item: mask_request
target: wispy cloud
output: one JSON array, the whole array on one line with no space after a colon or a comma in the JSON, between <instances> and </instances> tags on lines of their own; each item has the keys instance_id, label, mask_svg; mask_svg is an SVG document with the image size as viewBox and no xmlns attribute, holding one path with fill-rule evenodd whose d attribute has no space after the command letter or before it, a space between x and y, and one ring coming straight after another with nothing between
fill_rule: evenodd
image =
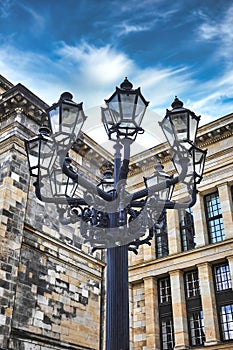
<instances>
[{"instance_id":1,"label":"wispy cloud","mask_svg":"<svg viewBox=\"0 0 233 350\"><path fill-rule=\"evenodd\" d=\"M14 2L14 0L0 0L0 18L7 18L9 16L10 12L10 10Z\"/></svg>"},{"instance_id":2,"label":"wispy cloud","mask_svg":"<svg viewBox=\"0 0 233 350\"><path fill-rule=\"evenodd\" d=\"M109 98L114 90L115 85L119 85L126 75L133 83L135 88L141 86L142 92L146 99L151 101L149 106L162 117L176 95L183 101L186 107L192 109L198 114L203 114L202 122L206 123L215 117L230 113L232 109L230 102L232 97L230 93L233 89L233 75L226 70L219 79L214 78L200 84L196 79L196 72L190 66L164 67L155 65L143 68L137 65L135 61L122 52L109 45L97 47L84 41L77 45L59 44L52 59L44 55L18 50L9 45L0 46L0 71L5 75L7 79L15 83L21 82L45 101L50 104L58 100L60 93L64 91L72 91L77 102L84 101L84 107L89 108L101 105L105 98Z\"/></svg>"},{"instance_id":3,"label":"wispy cloud","mask_svg":"<svg viewBox=\"0 0 233 350\"><path fill-rule=\"evenodd\" d=\"M226 11L223 17L219 17L214 19L210 19L207 15L199 12L199 16L203 18L204 22L199 28L199 36L202 40L207 41L219 42L222 44L216 46L217 52L218 55L224 57L229 58L227 57L232 57L233 51L233 20L232 22L233 14L233 5L231 5Z\"/></svg>"},{"instance_id":4,"label":"wispy cloud","mask_svg":"<svg viewBox=\"0 0 233 350\"><path fill-rule=\"evenodd\" d=\"M126 23L122 23L122 24L115 26L120 29L117 31L117 35L119 36L124 35L128 35L129 33L147 31L151 29L153 25L153 23L145 25L131 25Z\"/></svg>"},{"instance_id":5,"label":"wispy cloud","mask_svg":"<svg viewBox=\"0 0 233 350\"><path fill-rule=\"evenodd\" d=\"M19 5L23 10L29 14L30 26L30 28L35 35L36 35L42 30L45 28L45 18L44 14L41 14L35 11L31 6L23 4L24 3L20 2Z\"/></svg>"}]
</instances>

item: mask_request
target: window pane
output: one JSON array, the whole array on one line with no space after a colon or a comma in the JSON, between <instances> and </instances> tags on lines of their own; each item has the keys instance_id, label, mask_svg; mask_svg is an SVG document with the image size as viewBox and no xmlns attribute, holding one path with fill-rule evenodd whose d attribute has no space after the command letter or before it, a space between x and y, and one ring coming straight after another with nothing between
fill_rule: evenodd
<instances>
[{"instance_id":1,"label":"window pane","mask_svg":"<svg viewBox=\"0 0 233 350\"><path fill-rule=\"evenodd\" d=\"M221 327L223 340L229 340L233 339L233 304L228 305L222 306L221 305L220 313Z\"/></svg>"},{"instance_id":2,"label":"window pane","mask_svg":"<svg viewBox=\"0 0 233 350\"><path fill-rule=\"evenodd\" d=\"M214 269L215 276L216 290L219 291L230 289L232 288L232 284L229 266L228 264L221 264L223 265L216 266Z\"/></svg>"},{"instance_id":3,"label":"window pane","mask_svg":"<svg viewBox=\"0 0 233 350\"><path fill-rule=\"evenodd\" d=\"M214 243L222 241L225 239L224 227L222 218L222 214L220 201L219 196L217 192L214 193L205 197L206 212L208 229L210 241L212 243Z\"/></svg>"},{"instance_id":4,"label":"window pane","mask_svg":"<svg viewBox=\"0 0 233 350\"><path fill-rule=\"evenodd\" d=\"M192 271L185 274L185 279L187 295L188 298L193 297L199 296L200 294L199 284L198 271Z\"/></svg>"},{"instance_id":5,"label":"window pane","mask_svg":"<svg viewBox=\"0 0 233 350\"><path fill-rule=\"evenodd\" d=\"M155 240L156 244L156 257L159 258L166 256L169 254L168 245L167 226L167 221L166 216L165 214L162 227L159 229L154 229Z\"/></svg>"},{"instance_id":6,"label":"window pane","mask_svg":"<svg viewBox=\"0 0 233 350\"><path fill-rule=\"evenodd\" d=\"M163 350L172 349L174 348L174 337L173 324L172 319L168 319L161 322L162 336L162 348Z\"/></svg>"},{"instance_id":7,"label":"window pane","mask_svg":"<svg viewBox=\"0 0 233 350\"><path fill-rule=\"evenodd\" d=\"M198 311L190 314L189 313L189 317L190 337L190 342L192 346L201 345L203 345L205 340L204 324L203 319L203 313L202 311Z\"/></svg>"},{"instance_id":8,"label":"window pane","mask_svg":"<svg viewBox=\"0 0 233 350\"><path fill-rule=\"evenodd\" d=\"M171 293L170 278L168 277L160 280L159 281L159 289L160 303L171 302Z\"/></svg>"},{"instance_id":9,"label":"window pane","mask_svg":"<svg viewBox=\"0 0 233 350\"><path fill-rule=\"evenodd\" d=\"M181 237L182 247L183 251L187 251L187 250L195 248L195 232L194 227L193 216L191 208L189 208L185 210L179 210L180 231Z\"/></svg>"}]
</instances>

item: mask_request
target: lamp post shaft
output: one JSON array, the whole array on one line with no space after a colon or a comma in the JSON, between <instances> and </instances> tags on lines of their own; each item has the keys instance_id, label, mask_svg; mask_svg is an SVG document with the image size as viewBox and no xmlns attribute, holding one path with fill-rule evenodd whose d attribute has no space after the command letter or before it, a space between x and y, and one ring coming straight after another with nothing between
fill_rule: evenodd
<instances>
[{"instance_id":1,"label":"lamp post shaft","mask_svg":"<svg viewBox=\"0 0 233 350\"><path fill-rule=\"evenodd\" d=\"M107 294L106 317L106 350L129 350L129 301L128 278L128 246L122 246L114 248L109 248L107 251Z\"/></svg>"},{"instance_id":2,"label":"lamp post shaft","mask_svg":"<svg viewBox=\"0 0 233 350\"><path fill-rule=\"evenodd\" d=\"M107 281L106 290L107 294L106 301L106 350L129 350L129 301L128 278L128 246L126 245L107 249ZM114 163L114 185L116 189L119 180L121 164L121 150L122 146L118 140L114 147L115 148ZM111 216L111 222L110 226L114 227L116 224L116 217L113 213Z\"/></svg>"}]
</instances>

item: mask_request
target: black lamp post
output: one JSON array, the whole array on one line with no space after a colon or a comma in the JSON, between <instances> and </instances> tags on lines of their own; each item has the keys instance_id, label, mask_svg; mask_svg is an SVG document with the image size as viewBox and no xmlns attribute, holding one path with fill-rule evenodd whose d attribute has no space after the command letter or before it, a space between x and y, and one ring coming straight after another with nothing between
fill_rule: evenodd
<instances>
[{"instance_id":1,"label":"black lamp post","mask_svg":"<svg viewBox=\"0 0 233 350\"><path fill-rule=\"evenodd\" d=\"M148 104L141 93L140 88L134 89L127 77L121 85L106 102L107 107L102 109L102 120L109 139L115 142L114 169L106 168L103 178L99 184L94 184L75 169L69 156L68 152L80 133L83 124L86 118L82 108L82 104L73 103L71 93L63 93L59 101L48 110L48 114L51 131L46 128L42 127L38 136L25 142L31 176L36 178L35 184L36 195L40 200L57 204L60 221L65 224L80 222L80 234L91 244L94 249L107 249L107 284L106 327L106 350L129 350L129 307L128 284L128 249L136 252L139 246L144 243L149 244L153 236L151 228L160 225L166 209L191 207L196 202L196 184L201 181L203 172L206 153L196 147L195 140L199 119L194 113L183 107L183 103L176 97L172 105L173 109L167 113L161 124L164 133L172 149L173 155L172 160L178 176L170 176L163 169L161 164L155 165L155 172L149 178L144 178L145 188L133 193L128 193L125 187L129 169L130 151L131 143L135 141L137 134L145 132L140 126ZM183 202L172 201L172 194L174 186L182 181L185 185L190 198ZM84 188L83 198L76 194L79 187ZM50 190L43 190L45 181L49 182ZM121 153L123 148L123 160Z\"/></svg>"}]
</instances>

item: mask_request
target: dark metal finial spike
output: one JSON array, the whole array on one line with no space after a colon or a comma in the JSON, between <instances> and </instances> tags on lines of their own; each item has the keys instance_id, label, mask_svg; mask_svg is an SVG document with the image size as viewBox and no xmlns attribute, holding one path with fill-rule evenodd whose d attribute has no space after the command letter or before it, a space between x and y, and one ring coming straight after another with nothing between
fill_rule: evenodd
<instances>
[{"instance_id":1,"label":"dark metal finial spike","mask_svg":"<svg viewBox=\"0 0 233 350\"><path fill-rule=\"evenodd\" d=\"M176 95L175 98L172 104L171 105L173 109L180 108L184 107L183 106L183 102L178 99Z\"/></svg>"},{"instance_id":2,"label":"dark metal finial spike","mask_svg":"<svg viewBox=\"0 0 233 350\"><path fill-rule=\"evenodd\" d=\"M120 88L126 90L131 90L133 88L133 84L132 83L128 81L127 77L125 77L125 80L121 83Z\"/></svg>"}]
</instances>

